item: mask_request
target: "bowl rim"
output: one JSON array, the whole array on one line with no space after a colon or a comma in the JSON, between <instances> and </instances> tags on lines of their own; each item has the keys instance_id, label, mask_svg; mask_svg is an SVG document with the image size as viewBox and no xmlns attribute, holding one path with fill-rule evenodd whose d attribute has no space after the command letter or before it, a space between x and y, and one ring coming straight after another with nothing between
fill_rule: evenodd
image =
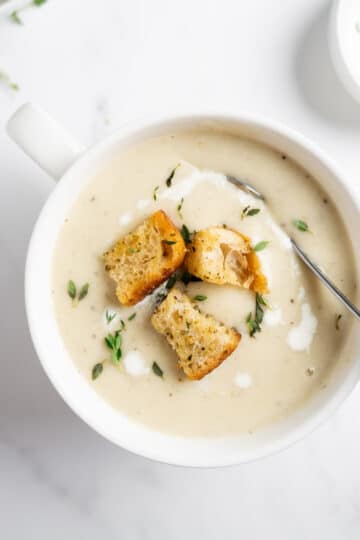
<instances>
[{"instance_id":1,"label":"bowl rim","mask_svg":"<svg viewBox=\"0 0 360 540\"><path fill-rule=\"evenodd\" d=\"M281 451L305 437L331 416L344 400L348 397L360 378L360 363L354 362L346 381L339 392L330 399L323 408L286 436L274 441L255 452L251 451L238 458L236 452L216 458L193 458L187 455L174 457L167 448L161 452L145 447L141 444L131 444L106 430L99 421L91 417L85 410L81 410L74 396L69 395L62 381L57 380L48 360L48 355L43 346L39 322L39 316L33 292L33 277L37 265L34 257L38 240L46 223L46 213L57 197L58 187L55 188L44 205L34 226L29 245L25 270L25 301L28 323L32 340L41 364L53 385L66 403L82 420L108 440L121 447L138 455L157 461L174 465L200 467L216 467L233 465L250 462ZM182 115L151 116L127 123L111 135L85 151L66 172L60 180L58 186L66 182L82 164L99 158L107 148L132 136L142 134L146 138L146 130L152 131L158 128L170 129L170 125L189 123L216 122L245 126L270 132L288 140L308 153L331 173L338 184L351 199L358 216L360 209L359 199L350 185L346 183L338 169L326 155L311 141L296 131L270 119L246 113L228 114L200 113ZM175 441L181 439L169 434L170 439ZM144 432L148 428L140 426ZM53 324L57 325L54 317Z\"/></svg>"}]
</instances>

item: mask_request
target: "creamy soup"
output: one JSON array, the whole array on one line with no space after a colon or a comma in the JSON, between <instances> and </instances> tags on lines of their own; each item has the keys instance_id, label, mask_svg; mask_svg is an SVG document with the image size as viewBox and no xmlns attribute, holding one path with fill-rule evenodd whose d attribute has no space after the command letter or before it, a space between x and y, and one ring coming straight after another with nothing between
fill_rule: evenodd
<instances>
[{"instance_id":1,"label":"creamy soup","mask_svg":"<svg viewBox=\"0 0 360 540\"><path fill-rule=\"evenodd\" d=\"M126 415L156 430L187 436L220 436L254 432L291 414L324 388L337 367L348 360L346 343L352 321L341 306L293 254L286 231L293 235L344 292L353 298L356 283L353 257L343 224L332 201L309 174L287 157L260 143L214 130L206 129L177 132L149 139L122 152L90 182L70 211L59 235L53 263L53 295L58 325L67 349L77 368L101 398ZM201 310L241 332L242 338L236 350L216 369L200 381L189 381L177 366L177 358L163 336L156 333L149 320L164 285L133 307L122 307L115 297L115 285L105 273L102 253L158 209L163 209L180 229L183 223L192 231L216 225L231 227L249 236L253 246L263 244L258 254L269 285L261 331L250 337L247 316L255 310L255 293L228 285L220 286L203 282L177 283L191 297L200 296L198 303ZM266 196L266 205L229 183L224 176L225 172L251 182ZM122 337L122 357L118 366L113 365L104 338L119 329ZM67 291L69 279L73 281L79 291L85 283L89 283L89 290L80 301L72 301ZM170 173L178 163L173 179L166 183ZM247 214L246 208L259 209L255 215ZM98 364L97 377L93 379L93 368ZM154 361L161 370L153 369Z\"/></svg>"}]
</instances>

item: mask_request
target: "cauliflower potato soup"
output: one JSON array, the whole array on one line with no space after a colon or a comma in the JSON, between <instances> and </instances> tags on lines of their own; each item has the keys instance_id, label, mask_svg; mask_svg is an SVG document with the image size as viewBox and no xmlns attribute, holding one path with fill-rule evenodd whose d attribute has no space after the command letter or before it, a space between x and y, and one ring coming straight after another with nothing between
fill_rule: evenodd
<instances>
[{"instance_id":1,"label":"cauliflower potato soup","mask_svg":"<svg viewBox=\"0 0 360 540\"><path fill-rule=\"evenodd\" d=\"M344 226L332 200L308 173L286 156L258 142L209 128L175 132L146 140L123 151L94 178L80 195L65 220L59 235L53 261L53 296L58 326L68 352L79 371L102 399L131 418L153 429L184 436L220 436L254 432L290 415L324 388L339 367L348 361L347 342L352 319L337 301L304 266L291 249L289 236L293 236L347 296L353 299L356 289L354 259ZM266 198L266 204L226 180L225 173L252 183Z\"/></svg>"}]
</instances>

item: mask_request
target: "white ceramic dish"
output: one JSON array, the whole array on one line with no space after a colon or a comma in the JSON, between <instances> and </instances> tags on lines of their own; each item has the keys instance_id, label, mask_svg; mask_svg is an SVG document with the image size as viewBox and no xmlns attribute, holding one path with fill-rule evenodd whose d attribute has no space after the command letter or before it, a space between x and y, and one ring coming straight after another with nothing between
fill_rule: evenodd
<instances>
[{"instance_id":1,"label":"white ceramic dish","mask_svg":"<svg viewBox=\"0 0 360 540\"><path fill-rule=\"evenodd\" d=\"M86 183L121 149L146 137L163 133L175 128L199 125L213 125L235 132L243 133L278 148L301 164L315 176L337 203L343 214L346 227L350 231L359 230L359 207L355 197L345 185L333 164L310 142L295 132L271 122L245 115L231 116L191 116L149 120L126 126L87 152L38 107L28 104L21 107L8 122L8 134L55 179L59 180L41 213L34 229L29 248L26 266L25 288L27 313L31 335L40 360L52 383L71 408L86 422L105 437L120 446L138 454L167 463L189 466L221 466L248 462L281 450L304 436L331 415L356 385L360 375L360 336L355 326L351 338L352 360L328 387L304 408L283 422L258 433L230 438L213 439L181 438L155 432L130 420L101 400L89 384L77 371L65 348L57 327L51 295L51 274L52 256L58 232L70 207ZM359 235L353 235L355 254L360 252ZM360 259L357 255L358 277Z\"/></svg>"},{"instance_id":2,"label":"white ceramic dish","mask_svg":"<svg viewBox=\"0 0 360 540\"><path fill-rule=\"evenodd\" d=\"M331 9L329 23L329 44L330 52L334 67L340 80L346 89L356 100L360 102L360 64L359 60L360 50L360 4L358 0L334 0Z\"/></svg>"}]
</instances>

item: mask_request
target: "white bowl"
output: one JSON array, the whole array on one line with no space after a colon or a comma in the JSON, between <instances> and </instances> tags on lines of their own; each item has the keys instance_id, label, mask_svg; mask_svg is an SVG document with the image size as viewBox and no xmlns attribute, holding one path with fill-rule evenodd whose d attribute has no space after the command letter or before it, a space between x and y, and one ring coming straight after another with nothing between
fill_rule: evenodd
<instances>
[{"instance_id":1,"label":"white bowl","mask_svg":"<svg viewBox=\"0 0 360 540\"><path fill-rule=\"evenodd\" d=\"M360 101L360 4L359 0L334 0L331 9L329 23L329 44L330 52L334 67L338 76L345 88L352 96L355 100Z\"/></svg>"},{"instance_id":2,"label":"white bowl","mask_svg":"<svg viewBox=\"0 0 360 540\"><path fill-rule=\"evenodd\" d=\"M71 408L86 422L105 437L120 446L138 454L167 463L190 466L221 466L248 462L281 450L304 436L332 414L354 387L360 377L360 335L355 324L350 340L352 360L329 385L302 409L284 421L257 433L228 438L207 439L177 437L153 431L134 421L112 408L98 396L91 386L77 370L65 347L56 323L51 292L51 275L52 257L58 233L66 215L82 189L109 160L123 148L146 138L176 129L202 125L218 126L233 133L241 133L266 143L282 151L301 164L315 177L336 202L342 213L347 230L353 239L359 277L360 238L352 233L359 229L359 207L354 196L345 185L335 166L310 142L295 132L272 122L246 115L222 116L217 115L177 117L143 121L127 126L86 152L40 109L29 104L23 106L9 121L7 133L34 159L56 178L61 178L44 207L34 229L29 248L26 266L26 307L31 335L40 360L52 383Z\"/></svg>"}]
</instances>

